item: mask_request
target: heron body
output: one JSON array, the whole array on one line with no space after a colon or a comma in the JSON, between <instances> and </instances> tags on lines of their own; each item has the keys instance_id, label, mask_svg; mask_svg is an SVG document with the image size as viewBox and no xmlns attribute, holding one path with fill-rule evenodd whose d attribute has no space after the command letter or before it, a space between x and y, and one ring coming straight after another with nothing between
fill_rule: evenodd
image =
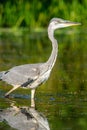
<instances>
[{"instance_id":1,"label":"heron body","mask_svg":"<svg viewBox=\"0 0 87 130\"><path fill-rule=\"evenodd\" d=\"M42 63L32 64L28 64L17 66L14 67L6 71L4 71L0 72L0 80L6 81L9 84L13 86L13 87L10 91L5 94L5 96L8 96L11 92L20 87L26 88L30 88L31 90L31 106L34 107L34 102L32 101L34 98L35 91L36 87L37 87L49 78L51 71L55 63L57 57L58 51L58 45L57 41L54 37L54 32L56 29L70 26L74 25L78 25L79 23L67 21L59 18L53 18L50 22L48 28L48 36L50 40L52 43L52 51L50 56L48 60L46 61L48 62Z\"/></svg>"}]
</instances>

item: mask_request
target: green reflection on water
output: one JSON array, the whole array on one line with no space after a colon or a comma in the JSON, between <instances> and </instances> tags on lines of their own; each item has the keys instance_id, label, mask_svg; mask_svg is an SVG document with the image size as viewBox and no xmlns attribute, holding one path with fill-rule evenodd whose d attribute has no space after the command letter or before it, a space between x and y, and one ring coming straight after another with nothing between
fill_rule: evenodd
<instances>
[{"instance_id":1,"label":"green reflection on water","mask_svg":"<svg viewBox=\"0 0 87 130\"><path fill-rule=\"evenodd\" d=\"M59 39L59 52L57 60L50 77L48 81L43 85L41 87L37 88L36 97L36 103L37 109L45 114L49 121L50 126L52 130L86 130L87 126L87 92L86 94L87 86L87 53L87 42L86 33L80 33L73 32L70 30L66 30L67 35L61 31L61 33L56 34L56 38ZM46 32L42 33L31 33L25 32L21 35L16 36L12 34L5 34L1 35L0 42L0 71L8 69L16 65L31 63L41 62L45 62L48 58L51 52L51 46L50 42L47 37ZM19 89L12 93L12 95L16 98L12 99L15 100L17 106L26 106L30 105L30 90L28 91L23 89ZM0 82L0 108L4 108L9 107L10 104L3 96L6 91L10 89L11 86L8 85L2 82ZM68 32L70 31L73 33Z\"/></svg>"}]
</instances>

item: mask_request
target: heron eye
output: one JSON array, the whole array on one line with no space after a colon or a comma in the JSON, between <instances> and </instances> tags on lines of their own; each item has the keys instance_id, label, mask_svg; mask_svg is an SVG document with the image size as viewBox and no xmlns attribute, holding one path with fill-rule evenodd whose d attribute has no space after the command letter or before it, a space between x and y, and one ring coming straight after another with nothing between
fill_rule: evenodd
<instances>
[{"instance_id":1,"label":"heron eye","mask_svg":"<svg viewBox=\"0 0 87 130\"><path fill-rule=\"evenodd\" d=\"M55 20L55 24L58 24L57 20L56 22Z\"/></svg>"}]
</instances>

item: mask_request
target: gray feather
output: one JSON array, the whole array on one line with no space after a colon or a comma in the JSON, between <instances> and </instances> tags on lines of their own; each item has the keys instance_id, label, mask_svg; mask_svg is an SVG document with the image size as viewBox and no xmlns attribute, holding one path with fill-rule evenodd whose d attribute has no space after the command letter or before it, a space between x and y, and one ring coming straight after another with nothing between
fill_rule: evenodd
<instances>
[{"instance_id":1,"label":"gray feather","mask_svg":"<svg viewBox=\"0 0 87 130\"><path fill-rule=\"evenodd\" d=\"M1 81L3 77L7 72L6 71L2 71L1 73L0 71L0 79Z\"/></svg>"}]
</instances>

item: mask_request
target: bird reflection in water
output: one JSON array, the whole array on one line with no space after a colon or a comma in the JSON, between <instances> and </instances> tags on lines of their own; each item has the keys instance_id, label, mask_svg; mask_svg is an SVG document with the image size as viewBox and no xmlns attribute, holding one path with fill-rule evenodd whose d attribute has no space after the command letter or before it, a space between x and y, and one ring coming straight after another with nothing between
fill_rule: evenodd
<instances>
[{"instance_id":1,"label":"bird reflection in water","mask_svg":"<svg viewBox=\"0 0 87 130\"><path fill-rule=\"evenodd\" d=\"M44 115L40 113L36 110L35 109L35 108L24 107L20 107L20 108L14 105L14 101L11 105L11 107L3 110L0 110L0 121L4 122L4 120L6 124L7 124L12 128L14 128L18 130L50 130L49 125L47 119Z\"/></svg>"}]
</instances>

